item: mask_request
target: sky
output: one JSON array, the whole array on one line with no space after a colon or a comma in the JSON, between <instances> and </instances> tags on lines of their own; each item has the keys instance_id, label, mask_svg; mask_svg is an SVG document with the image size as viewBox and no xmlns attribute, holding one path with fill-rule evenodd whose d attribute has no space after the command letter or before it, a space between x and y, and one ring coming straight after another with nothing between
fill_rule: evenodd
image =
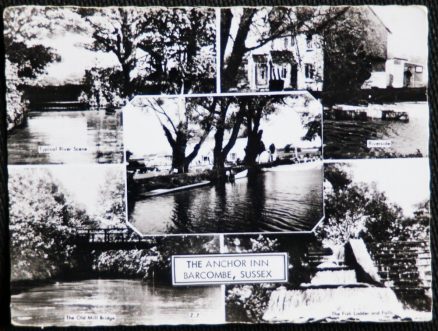
<instances>
[{"instance_id":1,"label":"sky","mask_svg":"<svg viewBox=\"0 0 438 331\"><path fill-rule=\"evenodd\" d=\"M416 6L372 6L373 9L380 18L392 32L389 38L388 45L388 49L390 57L406 57L410 60L415 60L422 64L426 64L427 58L427 13L424 7ZM39 78L46 82L62 84L66 82L73 83L82 77L86 69L97 65L105 67L118 64L114 54L99 52L92 52L85 49L82 44L92 41L87 34L82 34L64 33L66 34L52 37L44 40L44 44L53 47L61 57L61 62L50 64L47 68L47 74ZM234 24L234 28L238 25Z\"/></svg>"},{"instance_id":2,"label":"sky","mask_svg":"<svg viewBox=\"0 0 438 331\"><path fill-rule=\"evenodd\" d=\"M386 26L391 32L388 38L388 52L389 57L403 57L413 61L417 61L421 64L427 64L428 40L428 30L427 11L426 7L420 6L392 6L371 6L376 13Z\"/></svg>"},{"instance_id":3,"label":"sky","mask_svg":"<svg viewBox=\"0 0 438 331\"><path fill-rule=\"evenodd\" d=\"M111 172L118 172L121 177L124 176L123 167L119 167L110 165L65 165L61 166L53 166L48 168L53 176L60 181L62 185L71 196L73 200L85 208L91 215L97 211L100 195L100 189L105 183L106 179Z\"/></svg>"},{"instance_id":4,"label":"sky","mask_svg":"<svg viewBox=\"0 0 438 331\"><path fill-rule=\"evenodd\" d=\"M385 192L390 201L397 204L402 207L406 216L412 216L416 209L415 205L430 198L430 179L429 160L426 158L411 158L407 159L381 159L353 161L349 162L352 177L355 182L359 182L370 183L374 182L378 190Z\"/></svg>"},{"instance_id":5,"label":"sky","mask_svg":"<svg viewBox=\"0 0 438 331\"><path fill-rule=\"evenodd\" d=\"M263 131L263 141L267 147L273 142L278 147L283 147L287 144L292 144L298 147L321 147L321 139L318 137L312 141L303 141L301 138L307 133L307 129L303 126L301 112L308 112L315 115L323 113L320 103L316 101L310 101L305 106L303 97L299 97L295 99L291 97L285 99L286 104L276 106L276 113L269 115L267 119L263 118L260 127ZM152 154L166 154L171 155L171 147L165 136L157 115L151 107L136 107L130 104L123 109L124 135L124 140L127 150L134 153L134 157L141 157ZM172 98L159 98L165 102L163 106L168 114L176 121L177 115L184 111L184 104L177 102L184 99L174 97ZM213 131L209 136L202 146L201 153L209 154L213 150L214 144ZM143 102L158 99L155 97L138 97L131 103ZM170 127L166 120L162 117L163 123ZM188 143L193 143L196 139ZM236 149L241 147L236 145Z\"/></svg>"}]
</instances>

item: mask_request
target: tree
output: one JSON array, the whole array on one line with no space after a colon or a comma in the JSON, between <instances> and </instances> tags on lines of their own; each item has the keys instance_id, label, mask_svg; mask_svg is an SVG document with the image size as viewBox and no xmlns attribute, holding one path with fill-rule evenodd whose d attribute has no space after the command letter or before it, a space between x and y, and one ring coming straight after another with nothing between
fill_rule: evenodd
<instances>
[{"instance_id":1,"label":"tree","mask_svg":"<svg viewBox=\"0 0 438 331\"><path fill-rule=\"evenodd\" d=\"M243 112L238 107L238 98L232 97L227 97L225 98L221 98L219 111L216 115L214 124L215 132L214 137L215 143L213 151L213 178L216 180L223 180L225 177L225 162L229 153L235 144L239 134L241 125L243 122ZM225 145L225 133L230 130L230 135Z\"/></svg>"},{"instance_id":2,"label":"tree","mask_svg":"<svg viewBox=\"0 0 438 331\"><path fill-rule=\"evenodd\" d=\"M263 132L260 128L262 118L267 116L275 111L278 104L283 100L284 96L266 96L262 97L245 97L242 101L241 107L243 107L244 117L245 133L248 138L246 147L245 148L245 157L243 161L248 168L253 169L256 167L256 159L259 154L265 150L265 147L262 141Z\"/></svg>"},{"instance_id":3,"label":"tree","mask_svg":"<svg viewBox=\"0 0 438 331\"><path fill-rule=\"evenodd\" d=\"M220 63L222 75L222 89L226 91L237 86L239 76L236 74L242 66L248 53L261 47L277 39L287 37L295 38L301 34L322 36L324 53L324 88L332 90L345 87L345 83L352 88L360 87L366 79L370 77L372 61L380 58L375 50L382 46L377 44L378 37L372 35L372 28L374 23L369 20L366 13L369 9L365 7L358 8L343 6L298 7L280 7L246 8L240 10L234 9L221 9L221 42ZM232 36L233 20L237 30ZM297 62L301 62L299 53Z\"/></svg>"},{"instance_id":4,"label":"tree","mask_svg":"<svg viewBox=\"0 0 438 331\"><path fill-rule=\"evenodd\" d=\"M105 182L99 187L99 199L97 217L101 222L100 227L118 227L126 225L125 192L125 183L121 172L117 169L106 169Z\"/></svg>"},{"instance_id":5,"label":"tree","mask_svg":"<svg viewBox=\"0 0 438 331\"><path fill-rule=\"evenodd\" d=\"M343 168L335 164L326 165L324 172L325 176L324 190L325 216L324 224L319 230L319 235L325 240L334 244L339 245L345 244L350 238L362 238L366 241L371 242L380 242L389 241L399 236L404 217L401 208L397 205L389 202L386 196L383 192L379 192L375 187L370 187L363 184L354 183Z\"/></svg>"},{"instance_id":6,"label":"tree","mask_svg":"<svg viewBox=\"0 0 438 331\"><path fill-rule=\"evenodd\" d=\"M27 104L23 92L23 85L33 85L33 79L44 73L48 64L60 60L60 58L52 48L43 45L43 39L56 33L60 25L65 25L64 15L59 8L51 7L12 7L6 9L4 13L4 38L6 65L7 119L8 130L21 123L27 110Z\"/></svg>"},{"instance_id":7,"label":"tree","mask_svg":"<svg viewBox=\"0 0 438 331\"><path fill-rule=\"evenodd\" d=\"M76 206L63 191L62 187L51 175L47 169L31 169L17 170L10 173L9 182L10 200L9 198L11 245L11 274L13 280L32 279L44 279L53 277L73 267L75 263L76 246L70 242L76 228L85 225L93 224L85 212Z\"/></svg>"},{"instance_id":8,"label":"tree","mask_svg":"<svg viewBox=\"0 0 438 331\"><path fill-rule=\"evenodd\" d=\"M95 8L91 9L82 9L80 12L91 27L92 31L93 42L91 49L97 51L101 51L114 54L117 59L120 66L123 78L123 84L122 93L123 97L129 96L133 91L131 73L136 67L137 63L136 51L136 47L138 40L138 36L141 32L139 27L143 17L142 13L136 8L109 7L96 10Z\"/></svg>"},{"instance_id":9,"label":"tree","mask_svg":"<svg viewBox=\"0 0 438 331\"><path fill-rule=\"evenodd\" d=\"M82 13L90 25L93 32L93 43L91 49L114 54L120 66L123 78L123 84L122 95L127 97L145 90L150 93L189 93L194 91L213 90L211 83L214 77L215 67L214 63L215 39L214 10L201 8L184 9L180 8L107 8L105 9L83 9Z\"/></svg>"},{"instance_id":10,"label":"tree","mask_svg":"<svg viewBox=\"0 0 438 331\"><path fill-rule=\"evenodd\" d=\"M373 29L374 25L368 18L369 9L365 7L361 8L356 8L352 7L342 15L342 18L325 27L322 33L323 37L324 57L324 89L329 91L361 89L360 88L366 79L370 78L373 67L373 63L377 61L381 62L386 60L386 44L384 44L385 50L380 49L386 38L375 33Z\"/></svg>"},{"instance_id":11,"label":"tree","mask_svg":"<svg viewBox=\"0 0 438 331\"><path fill-rule=\"evenodd\" d=\"M159 98L145 100L147 108L154 112L162 127L167 140L172 148L172 167L171 172L174 168L180 173L185 173L189 171L189 166L198 154L200 149L210 132L213 126L213 119L218 101L218 98L193 98L185 99L185 103L181 104L183 99L175 99L178 103L176 106L177 109L175 114L175 107L163 107L163 100ZM196 141L191 152L187 154L187 146L194 140Z\"/></svg>"},{"instance_id":12,"label":"tree","mask_svg":"<svg viewBox=\"0 0 438 331\"><path fill-rule=\"evenodd\" d=\"M171 9L160 9L151 13L150 18L142 23L141 28L143 34L138 46L145 54L146 60L150 66L151 73L142 80L151 80L160 86L162 92L171 93L188 93L206 91L211 92L215 89L211 82L215 79L215 13L213 9L197 8L173 8Z\"/></svg>"}]
</instances>

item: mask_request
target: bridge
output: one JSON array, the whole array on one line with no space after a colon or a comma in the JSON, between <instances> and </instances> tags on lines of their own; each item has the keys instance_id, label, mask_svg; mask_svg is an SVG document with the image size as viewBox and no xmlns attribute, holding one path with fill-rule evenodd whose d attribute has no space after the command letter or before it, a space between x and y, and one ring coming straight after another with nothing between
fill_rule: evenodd
<instances>
[{"instance_id":1,"label":"bridge","mask_svg":"<svg viewBox=\"0 0 438 331\"><path fill-rule=\"evenodd\" d=\"M98 251L115 250L149 249L153 247L156 243L154 239L150 237L144 237L139 235L127 227L125 228L115 228L81 228L77 229L72 242L74 244L81 250L98 250Z\"/></svg>"}]
</instances>

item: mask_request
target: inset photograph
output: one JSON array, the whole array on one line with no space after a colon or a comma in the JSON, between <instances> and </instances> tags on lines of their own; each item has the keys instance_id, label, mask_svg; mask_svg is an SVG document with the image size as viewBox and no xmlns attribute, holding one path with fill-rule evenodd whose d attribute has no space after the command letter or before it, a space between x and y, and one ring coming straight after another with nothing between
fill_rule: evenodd
<instances>
[{"instance_id":1,"label":"inset photograph","mask_svg":"<svg viewBox=\"0 0 438 331\"><path fill-rule=\"evenodd\" d=\"M429 107L427 101L385 103L381 104L371 102L366 105L335 105L324 110L324 158L329 159L389 158L424 157L429 157ZM426 99L424 94L420 99Z\"/></svg>"},{"instance_id":2,"label":"inset photograph","mask_svg":"<svg viewBox=\"0 0 438 331\"><path fill-rule=\"evenodd\" d=\"M123 111L127 166L129 222L142 234L266 232L310 231L322 217L321 106L308 92L285 95L274 95L223 97L184 98L172 97L136 97Z\"/></svg>"},{"instance_id":3,"label":"inset photograph","mask_svg":"<svg viewBox=\"0 0 438 331\"><path fill-rule=\"evenodd\" d=\"M74 166L27 167L17 166L9 169L11 267L11 316L13 325L42 327L55 326L105 326L128 325L171 324L211 324L224 322L223 296L220 287L172 287L170 257L175 254L202 254L219 252L219 237L208 236L174 237L163 238L139 236L126 222L125 203L125 175L123 166Z\"/></svg>"},{"instance_id":4,"label":"inset photograph","mask_svg":"<svg viewBox=\"0 0 438 331\"><path fill-rule=\"evenodd\" d=\"M135 94L183 94L216 92L216 18L214 9L200 8L171 8L121 7L101 8L22 6L5 9L4 20L6 71L8 149L8 164L110 163L123 163L123 144L121 131L120 110Z\"/></svg>"},{"instance_id":5,"label":"inset photograph","mask_svg":"<svg viewBox=\"0 0 438 331\"><path fill-rule=\"evenodd\" d=\"M221 50L220 54L221 92L308 90L318 96L338 94L345 99L363 90L378 89L417 89L427 87L427 41L428 31L427 8L420 6L285 6L281 7L238 7L221 9ZM407 20L416 24L399 24Z\"/></svg>"},{"instance_id":6,"label":"inset photograph","mask_svg":"<svg viewBox=\"0 0 438 331\"><path fill-rule=\"evenodd\" d=\"M430 202L428 161L424 159L406 159L402 160L367 160L345 163L325 163L324 184L325 218L316 228L313 234L274 234L225 236L225 245L227 253L254 253L287 252L289 256L289 273L288 282L275 284L251 284L226 286L226 313L228 322L273 323L300 323L354 321L388 322L393 321L430 321L432 317L432 281L430 239Z\"/></svg>"}]
</instances>

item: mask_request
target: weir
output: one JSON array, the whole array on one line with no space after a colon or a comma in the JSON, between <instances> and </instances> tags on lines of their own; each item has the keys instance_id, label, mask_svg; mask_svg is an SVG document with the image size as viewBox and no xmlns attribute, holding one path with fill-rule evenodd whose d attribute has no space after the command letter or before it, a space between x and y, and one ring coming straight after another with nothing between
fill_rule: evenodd
<instances>
[{"instance_id":1,"label":"weir","mask_svg":"<svg viewBox=\"0 0 438 331\"><path fill-rule=\"evenodd\" d=\"M370 287L362 287L344 288L346 287L309 289L287 290L283 287L272 293L269 303L268 308L263 317L264 321L275 322L307 322L313 320L343 320L347 319L373 321L386 320L403 314L403 307L392 290L388 288Z\"/></svg>"},{"instance_id":2,"label":"weir","mask_svg":"<svg viewBox=\"0 0 438 331\"><path fill-rule=\"evenodd\" d=\"M316 271L309 283L302 283L298 288L289 290L282 286L272 292L267 309L264 314L263 319L268 322L288 322L301 323L314 321L345 320L370 321L377 321L403 318L405 314L403 305L398 299L395 293L391 288L385 287L378 283L373 276L374 272L373 266L367 264L369 254L363 250L358 240L353 240L345 246L348 252L340 251L328 256L324 255L318 258L320 263L315 266Z\"/></svg>"}]
</instances>

